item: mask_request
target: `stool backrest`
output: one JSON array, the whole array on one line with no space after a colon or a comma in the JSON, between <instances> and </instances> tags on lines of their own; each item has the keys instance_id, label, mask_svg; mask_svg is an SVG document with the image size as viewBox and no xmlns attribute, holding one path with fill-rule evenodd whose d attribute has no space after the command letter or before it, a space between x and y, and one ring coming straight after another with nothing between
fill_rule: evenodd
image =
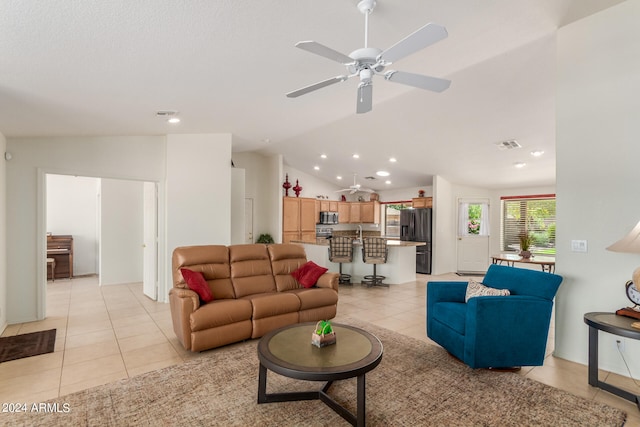
<instances>
[{"instance_id":1,"label":"stool backrest","mask_svg":"<svg viewBox=\"0 0 640 427\"><path fill-rule=\"evenodd\" d=\"M351 238L347 237L340 237L342 236L329 239L329 256L330 260L337 258L352 258L353 254L353 243Z\"/></svg>"},{"instance_id":2,"label":"stool backrest","mask_svg":"<svg viewBox=\"0 0 640 427\"><path fill-rule=\"evenodd\" d=\"M387 246L386 239L382 238L372 237L374 238L367 238L363 239L363 260L367 260L369 258L386 259L387 255Z\"/></svg>"}]
</instances>

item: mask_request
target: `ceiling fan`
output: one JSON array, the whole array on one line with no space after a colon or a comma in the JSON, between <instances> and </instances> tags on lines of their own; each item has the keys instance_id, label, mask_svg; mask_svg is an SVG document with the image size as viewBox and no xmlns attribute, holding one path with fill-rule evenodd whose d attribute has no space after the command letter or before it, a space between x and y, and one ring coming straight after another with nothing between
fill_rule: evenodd
<instances>
[{"instance_id":1,"label":"ceiling fan","mask_svg":"<svg viewBox=\"0 0 640 427\"><path fill-rule=\"evenodd\" d=\"M386 67L393 63L447 37L446 28L430 22L384 51L374 47L368 47L368 18L376 4L376 0L361 0L356 7L365 15L365 34L364 47L351 52L348 56L314 41L300 41L294 46L345 65L349 74L336 76L310 85L286 94L287 97L294 98L336 83L345 81L350 78L356 76L360 77L357 94L357 113L365 113L372 110L372 79L374 75L382 75L386 80L436 92L442 92L450 86L450 80L394 70L385 71Z\"/></svg>"},{"instance_id":2,"label":"ceiling fan","mask_svg":"<svg viewBox=\"0 0 640 427\"><path fill-rule=\"evenodd\" d=\"M368 188L361 187L361 185L357 183L356 178L356 174L354 174L354 181L353 185L349 186L349 188L345 188L340 190L335 191L338 192L349 192L349 194L353 194L360 191L361 192L367 192L372 193L376 191Z\"/></svg>"}]
</instances>

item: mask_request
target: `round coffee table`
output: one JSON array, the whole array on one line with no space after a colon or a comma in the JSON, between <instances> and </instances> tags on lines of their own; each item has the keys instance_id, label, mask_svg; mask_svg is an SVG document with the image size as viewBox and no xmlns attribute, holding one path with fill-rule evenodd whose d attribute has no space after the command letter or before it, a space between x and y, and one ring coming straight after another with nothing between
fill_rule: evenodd
<instances>
[{"instance_id":1,"label":"round coffee table","mask_svg":"<svg viewBox=\"0 0 640 427\"><path fill-rule=\"evenodd\" d=\"M336 334L336 344L319 348L311 344L311 336L315 328L315 323L310 322L287 326L271 332L262 337L258 345L258 356L260 363L259 374L258 403L264 403L320 399L346 420L355 426L365 426L365 374L375 368L382 360L383 346L379 339L366 331L349 325L333 324L332 327ZM266 393L267 370L295 379L314 381L327 381L323 388L316 391L280 393ZM357 414L353 414L333 399L327 393L333 381L351 378L357 377Z\"/></svg>"}]
</instances>

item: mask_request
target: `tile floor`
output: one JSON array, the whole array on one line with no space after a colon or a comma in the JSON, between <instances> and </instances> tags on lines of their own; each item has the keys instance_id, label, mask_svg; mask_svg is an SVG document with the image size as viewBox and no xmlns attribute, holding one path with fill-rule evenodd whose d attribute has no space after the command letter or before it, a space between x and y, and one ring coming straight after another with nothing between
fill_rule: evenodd
<instances>
[{"instance_id":1,"label":"tile floor","mask_svg":"<svg viewBox=\"0 0 640 427\"><path fill-rule=\"evenodd\" d=\"M42 321L11 325L1 335L6 336L54 328L58 329L54 353L0 363L0 402L29 403L42 401L182 362L207 353L195 354L184 350L173 334L169 305L152 301L142 294L142 285L138 283L99 287L95 277L48 282L47 303L47 318ZM418 281L385 288L366 288L359 285L341 287L337 320L347 317L358 318L430 343L425 332L425 304L426 284L427 280L468 280L454 274L431 276L417 274ZM627 426L640 426L640 411L633 403L587 385L587 366L552 357L551 352L553 343L551 335L547 358L543 366L522 369L519 374L589 399L601 401L624 410L628 413ZM601 379L640 393L639 389L630 379L602 371Z\"/></svg>"}]
</instances>

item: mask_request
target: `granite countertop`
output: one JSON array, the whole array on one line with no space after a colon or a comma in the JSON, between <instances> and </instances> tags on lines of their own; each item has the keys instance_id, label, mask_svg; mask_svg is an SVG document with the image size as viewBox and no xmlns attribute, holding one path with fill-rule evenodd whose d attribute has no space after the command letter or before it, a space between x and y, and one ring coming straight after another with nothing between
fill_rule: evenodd
<instances>
[{"instance_id":1,"label":"granite countertop","mask_svg":"<svg viewBox=\"0 0 640 427\"><path fill-rule=\"evenodd\" d=\"M408 247L423 246L427 244L424 242L405 241L395 240L391 240L387 239L387 245L390 247L396 246L403 247ZM305 244L323 246L329 246L329 243L327 239L317 239L316 241L312 242L297 240L292 240L291 243ZM354 245L360 246L363 243L354 241Z\"/></svg>"}]
</instances>

